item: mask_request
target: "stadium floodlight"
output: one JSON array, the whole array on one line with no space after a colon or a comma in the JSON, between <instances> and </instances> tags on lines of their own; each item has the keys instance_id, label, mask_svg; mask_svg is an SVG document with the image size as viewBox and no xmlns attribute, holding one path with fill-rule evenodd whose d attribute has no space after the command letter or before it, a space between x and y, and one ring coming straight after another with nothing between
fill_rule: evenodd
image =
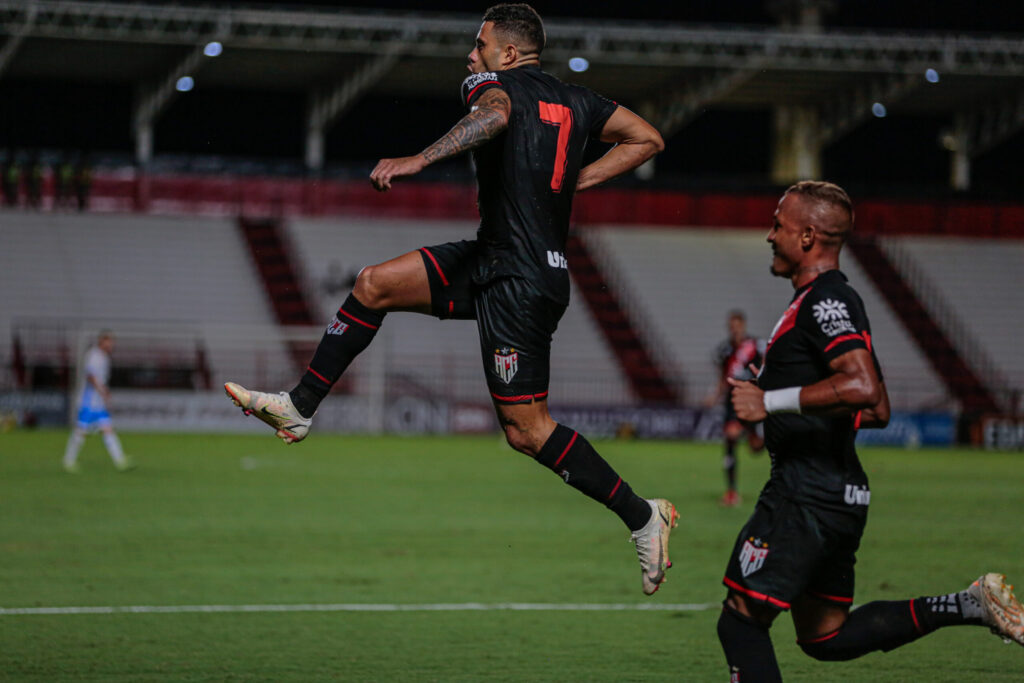
<instances>
[{"instance_id":1,"label":"stadium floodlight","mask_svg":"<svg viewBox=\"0 0 1024 683\"><path fill-rule=\"evenodd\" d=\"M580 57L574 57L569 60L568 65L571 71L579 73L587 71L589 67L589 62L586 58Z\"/></svg>"},{"instance_id":2,"label":"stadium floodlight","mask_svg":"<svg viewBox=\"0 0 1024 683\"><path fill-rule=\"evenodd\" d=\"M938 71L932 68L928 68L925 72L925 76L926 80L930 83L939 83L940 77Z\"/></svg>"},{"instance_id":3,"label":"stadium floodlight","mask_svg":"<svg viewBox=\"0 0 1024 683\"><path fill-rule=\"evenodd\" d=\"M221 43L217 41L211 41L205 45L203 52L208 57L216 57L223 53L223 47Z\"/></svg>"},{"instance_id":4,"label":"stadium floodlight","mask_svg":"<svg viewBox=\"0 0 1024 683\"><path fill-rule=\"evenodd\" d=\"M187 92L192 90L194 86L194 79L189 76L183 76L177 80L175 87L177 91L182 92Z\"/></svg>"},{"instance_id":5,"label":"stadium floodlight","mask_svg":"<svg viewBox=\"0 0 1024 683\"><path fill-rule=\"evenodd\" d=\"M887 109L881 102L876 102L872 104L871 110L873 115L878 118L884 118L887 114Z\"/></svg>"}]
</instances>

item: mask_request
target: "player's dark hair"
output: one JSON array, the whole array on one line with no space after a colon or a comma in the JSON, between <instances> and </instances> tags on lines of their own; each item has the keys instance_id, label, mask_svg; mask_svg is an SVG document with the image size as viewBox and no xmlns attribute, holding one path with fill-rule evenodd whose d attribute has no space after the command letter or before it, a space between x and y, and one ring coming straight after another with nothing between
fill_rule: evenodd
<instances>
[{"instance_id":1,"label":"player's dark hair","mask_svg":"<svg viewBox=\"0 0 1024 683\"><path fill-rule=\"evenodd\" d=\"M527 3L505 3L490 7L483 16L483 22L493 22L495 29L499 31L512 43L528 52L541 53L546 43L546 38L541 16Z\"/></svg>"},{"instance_id":2,"label":"player's dark hair","mask_svg":"<svg viewBox=\"0 0 1024 683\"><path fill-rule=\"evenodd\" d=\"M734 309L728 312L728 319L738 319L745 322L746 320L745 314L742 310L738 309Z\"/></svg>"},{"instance_id":3,"label":"player's dark hair","mask_svg":"<svg viewBox=\"0 0 1024 683\"><path fill-rule=\"evenodd\" d=\"M847 192L837 185L826 181L805 180L797 182L789 187L784 194L796 194L808 199L839 209L842 216L831 224L819 226L829 242L840 247L853 227L854 217L852 202Z\"/></svg>"}]
</instances>

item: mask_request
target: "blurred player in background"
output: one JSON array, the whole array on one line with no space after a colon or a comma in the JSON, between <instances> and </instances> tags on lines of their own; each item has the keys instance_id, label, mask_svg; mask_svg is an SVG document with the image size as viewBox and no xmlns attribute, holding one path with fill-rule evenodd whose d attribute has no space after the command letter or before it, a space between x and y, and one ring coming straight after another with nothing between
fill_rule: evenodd
<instances>
[{"instance_id":1,"label":"blurred player in background","mask_svg":"<svg viewBox=\"0 0 1024 683\"><path fill-rule=\"evenodd\" d=\"M81 467L77 460L80 449L87 434L97 428L102 432L104 444L116 468L124 472L135 468L133 460L124 454L121 443L113 428L108 410L110 395L108 384L110 375L110 357L115 345L114 335L108 331L104 331L99 334L95 345L89 348L84 357L83 385L79 399L79 405L76 424L68 440L63 461L64 469L71 473L80 473Z\"/></svg>"},{"instance_id":2,"label":"blurred player in background","mask_svg":"<svg viewBox=\"0 0 1024 683\"><path fill-rule=\"evenodd\" d=\"M747 380L753 377L750 366L760 367L763 350L763 343L747 334L745 314L741 311L735 309L729 313L727 321L729 336L715 349L714 360L720 374L714 394L708 397L704 407L711 408L725 397L724 435L725 445L723 464L726 480L726 490L720 502L725 506L738 506L742 501L737 489L737 466L736 447L741 437L746 433L749 446L754 453L759 453L765 445L756 425L745 424L738 419L731 403L732 388L727 379Z\"/></svg>"},{"instance_id":3,"label":"blurred player in background","mask_svg":"<svg viewBox=\"0 0 1024 683\"><path fill-rule=\"evenodd\" d=\"M370 176L376 190L389 191L394 181L415 175L429 165L474 149L481 221L477 239L425 247L360 271L353 291L327 329L305 375L291 393L265 394L229 382L225 388L237 405L271 425L286 443L305 438L316 408L352 360L370 343L388 311L411 311L447 319L476 320L488 389L509 445L556 472L565 482L614 511L630 529L641 563L643 592L650 595L660 586L668 565L668 536L678 514L668 500L640 498L579 432L554 422L547 409L551 337L568 304L570 287L565 251L573 195L636 168L664 148L660 134L638 115L584 88L567 84L540 70L540 55L546 41L541 19L528 4L503 4L487 9L468 63L471 74L462 84L462 101L469 111L447 134L415 156L381 160ZM582 167L584 148L590 138L617 144L601 159Z\"/></svg>"},{"instance_id":4,"label":"blurred player in background","mask_svg":"<svg viewBox=\"0 0 1024 683\"><path fill-rule=\"evenodd\" d=\"M889 401L872 343L870 327L861 299L838 269L840 250L853 226L853 208L847 193L831 183L804 181L791 186L780 200L768 238L773 250L772 274L792 280L795 295L772 333L756 381L730 380L737 417L748 422L765 421L765 438L772 460L771 475L747 524L739 534L723 580L729 591L718 624L718 633L734 682L751 683L782 681L768 630L779 612L790 609L800 647L812 658L825 661L849 660L874 651L890 651L945 626L981 625L1024 646L1024 610L1001 574L987 573L963 590L945 595L897 601L875 601L853 610L855 557L865 525L871 493L854 445L858 428L883 428L889 420Z\"/></svg>"}]
</instances>

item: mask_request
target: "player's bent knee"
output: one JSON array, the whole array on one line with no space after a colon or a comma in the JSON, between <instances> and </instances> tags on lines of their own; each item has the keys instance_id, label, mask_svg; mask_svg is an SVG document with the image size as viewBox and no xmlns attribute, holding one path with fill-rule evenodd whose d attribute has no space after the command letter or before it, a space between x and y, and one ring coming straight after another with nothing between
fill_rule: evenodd
<instances>
[{"instance_id":1,"label":"player's bent knee","mask_svg":"<svg viewBox=\"0 0 1024 683\"><path fill-rule=\"evenodd\" d=\"M366 266L358 273L353 290L353 294L360 303L370 309L377 310L385 307L387 303L388 291L386 284L386 276L378 272L378 266Z\"/></svg>"},{"instance_id":2,"label":"player's bent knee","mask_svg":"<svg viewBox=\"0 0 1024 683\"><path fill-rule=\"evenodd\" d=\"M844 639L839 637L841 631L836 631L821 638L809 641L798 641L798 644L807 655L819 661L847 661L861 656L864 652L860 649L852 649L844 645Z\"/></svg>"}]
</instances>

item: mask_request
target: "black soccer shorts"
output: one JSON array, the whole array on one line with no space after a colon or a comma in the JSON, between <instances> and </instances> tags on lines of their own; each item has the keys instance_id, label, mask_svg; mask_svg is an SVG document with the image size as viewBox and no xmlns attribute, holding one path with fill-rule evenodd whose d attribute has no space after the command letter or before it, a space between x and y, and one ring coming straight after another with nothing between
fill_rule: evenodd
<instances>
[{"instance_id":1,"label":"black soccer shorts","mask_svg":"<svg viewBox=\"0 0 1024 683\"><path fill-rule=\"evenodd\" d=\"M489 392L494 401L504 404L523 404L547 398L550 376L550 349L552 336L567 306L542 295L526 278L505 277L482 284L473 283L472 272L476 264L477 242L461 241L420 248L430 285L432 315L442 319L475 319L477 323L482 361Z\"/></svg>"},{"instance_id":2,"label":"black soccer shorts","mask_svg":"<svg viewBox=\"0 0 1024 683\"><path fill-rule=\"evenodd\" d=\"M738 536L723 581L727 587L755 600L786 611L797 597L805 593L822 600L842 605L853 604L856 554L867 520L867 507L857 505L841 511L796 501L771 490L769 485L762 493L752 515Z\"/></svg>"}]
</instances>

